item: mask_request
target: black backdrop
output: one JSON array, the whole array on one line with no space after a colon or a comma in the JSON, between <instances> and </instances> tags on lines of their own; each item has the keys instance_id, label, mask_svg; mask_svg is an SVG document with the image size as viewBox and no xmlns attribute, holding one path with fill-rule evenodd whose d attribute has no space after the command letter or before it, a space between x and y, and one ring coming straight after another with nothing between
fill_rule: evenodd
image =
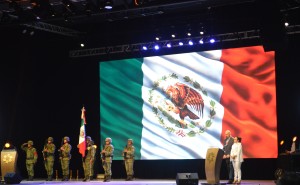
<instances>
[{"instance_id":1,"label":"black backdrop","mask_svg":"<svg viewBox=\"0 0 300 185\"><path fill-rule=\"evenodd\" d=\"M79 133L81 109L83 105L87 108L86 116L87 120L86 131L95 141L98 146L100 145L99 106L99 77L98 63L102 59L88 58L77 60L69 59L68 52L74 42L67 42L56 39L41 40L38 36L26 36L22 35L12 40L7 39L0 47L0 126L0 145L3 146L6 141L12 142L17 148L19 153L18 164L19 171L23 177L27 177L24 154L20 149L20 145L29 139L33 140L40 156L36 168L36 177L41 178L46 177L41 156L41 151L46 138L50 136L54 137L56 146L60 146L62 136L70 136L73 148L72 153L71 168L73 172L73 177L76 177L76 171L79 170L79 179L83 176L80 156L76 147ZM297 67L300 61L298 45L300 39L299 35L292 35L289 39L287 45L276 52L276 68L278 129L278 140L285 139L285 146L279 146L280 152L290 148L292 137L299 134L300 110L300 103L299 88L300 74ZM165 160L145 161L141 160L135 162L135 175L139 178L176 178L176 173L191 172L199 172L199 178L205 179L204 160ZM273 179L277 161L276 159L246 159L242 166L243 179ZM113 178L122 178L126 176L122 161L113 161ZM96 173L103 173L99 157L99 151L95 169ZM223 165L221 175L221 179L226 179L226 171ZM55 167L61 178L60 167L57 159Z\"/></svg>"}]
</instances>

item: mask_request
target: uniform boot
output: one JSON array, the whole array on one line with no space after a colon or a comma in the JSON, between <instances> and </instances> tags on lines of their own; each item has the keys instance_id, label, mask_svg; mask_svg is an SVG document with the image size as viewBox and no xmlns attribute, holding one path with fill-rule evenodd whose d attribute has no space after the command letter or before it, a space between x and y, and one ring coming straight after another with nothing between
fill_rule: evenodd
<instances>
[{"instance_id":1,"label":"uniform boot","mask_svg":"<svg viewBox=\"0 0 300 185\"><path fill-rule=\"evenodd\" d=\"M28 179L28 181L33 181L33 176L29 176Z\"/></svg>"},{"instance_id":2,"label":"uniform boot","mask_svg":"<svg viewBox=\"0 0 300 185\"><path fill-rule=\"evenodd\" d=\"M107 182L107 175L105 175L104 178L103 182Z\"/></svg>"},{"instance_id":3,"label":"uniform boot","mask_svg":"<svg viewBox=\"0 0 300 185\"><path fill-rule=\"evenodd\" d=\"M133 180L133 176L131 175L130 174L128 181L132 181Z\"/></svg>"},{"instance_id":4,"label":"uniform boot","mask_svg":"<svg viewBox=\"0 0 300 185\"><path fill-rule=\"evenodd\" d=\"M84 178L83 181L84 182L91 180L90 179L88 176Z\"/></svg>"},{"instance_id":5,"label":"uniform boot","mask_svg":"<svg viewBox=\"0 0 300 185\"><path fill-rule=\"evenodd\" d=\"M52 175L49 175L47 179L47 181L52 181Z\"/></svg>"},{"instance_id":6,"label":"uniform boot","mask_svg":"<svg viewBox=\"0 0 300 185\"><path fill-rule=\"evenodd\" d=\"M68 176L63 176L62 181L68 181L68 179L69 181Z\"/></svg>"},{"instance_id":7,"label":"uniform boot","mask_svg":"<svg viewBox=\"0 0 300 185\"><path fill-rule=\"evenodd\" d=\"M111 179L111 175L108 175L107 177L107 181L108 183Z\"/></svg>"}]
</instances>

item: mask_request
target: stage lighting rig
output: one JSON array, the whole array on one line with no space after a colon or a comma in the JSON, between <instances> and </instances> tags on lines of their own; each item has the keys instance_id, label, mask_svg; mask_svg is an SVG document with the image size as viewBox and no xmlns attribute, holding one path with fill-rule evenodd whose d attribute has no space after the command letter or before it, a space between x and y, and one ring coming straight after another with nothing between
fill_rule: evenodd
<instances>
[{"instance_id":1,"label":"stage lighting rig","mask_svg":"<svg viewBox=\"0 0 300 185\"><path fill-rule=\"evenodd\" d=\"M104 3L104 8L108 10L109 10L113 9L114 5L114 4L113 0L106 0L105 5Z\"/></svg>"}]
</instances>

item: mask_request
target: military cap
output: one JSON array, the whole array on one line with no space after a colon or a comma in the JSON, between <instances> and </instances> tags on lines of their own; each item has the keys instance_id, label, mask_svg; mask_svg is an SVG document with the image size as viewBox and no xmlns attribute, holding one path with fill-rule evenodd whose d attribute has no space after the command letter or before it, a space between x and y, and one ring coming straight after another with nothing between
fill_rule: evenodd
<instances>
[{"instance_id":1,"label":"military cap","mask_svg":"<svg viewBox=\"0 0 300 185\"><path fill-rule=\"evenodd\" d=\"M30 140L26 143L32 145L33 145L33 141L31 140Z\"/></svg>"},{"instance_id":2,"label":"military cap","mask_svg":"<svg viewBox=\"0 0 300 185\"><path fill-rule=\"evenodd\" d=\"M130 140L133 145L133 139L128 139L129 142Z\"/></svg>"},{"instance_id":3,"label":"military cap","mask_svg":"<svg viewBox=\"0 0 300 185\"><path fill-rule=\"evenodd\" d=\"M67 136L65 136L64 139L65 140L68 142L70 142L70 138Z\"/></svg>"},{"instance_id":4,"label":"military cap","mask_svg":"<svg viewBox=\"0 0 300 185\"><path fill-rule=\"evenodd\" d=\"M48 137L48 139L46 140L53 142L53 137Z\"/></svg>"},{"instance_id":5,"label":"military cap","mask_svg":"<svg viewBox=\"0 0 300 185\"><path fill-rule=\"evenodd\" d=\"M112 143L112 139L108 137L108 138L105 139L105 141L109 141L109 143Z\"/></svg>"}]
</instances>

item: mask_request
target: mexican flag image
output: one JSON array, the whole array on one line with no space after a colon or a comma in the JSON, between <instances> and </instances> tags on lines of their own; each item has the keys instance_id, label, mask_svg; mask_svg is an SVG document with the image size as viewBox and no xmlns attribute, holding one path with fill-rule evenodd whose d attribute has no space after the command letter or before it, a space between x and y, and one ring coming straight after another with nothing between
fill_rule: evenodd
<instances>
[{"instance_id":1,"label":"mexican flag image","mask_svg":"<svg viewBox=\"0 0 300 185\"><path fill-rule=\"evenodd\" d=\"M78 145L79 153L83 156L81 157L85 157L86 145L86 141L85 136L86 138L85 125L86 124L85 111L86 111L84 107L81 110L81 124L79 134L79 140Z\"/></svg>"},{"instance_id":2,"label":"mexican flag image","mask_svg":"<svg viewBox=\"0 0 300 185\"><path fill-rule=\"evenodd\" d=\"M208 148L212 147L223 148L224 132L230 129L232 136L238 136L242 138L244 158L276 158L278 154L277 143L276 92L275 79L275 65L274 52L265 52L262 46L248 47L188 53L159 56L99 62L100 90L100 128L102 142L107 137L111 137L115 148L114 160L122 159L122 151L130 137L133 141L136 151L135 159L204 159Z\"/></svg>"}]
</instances>

